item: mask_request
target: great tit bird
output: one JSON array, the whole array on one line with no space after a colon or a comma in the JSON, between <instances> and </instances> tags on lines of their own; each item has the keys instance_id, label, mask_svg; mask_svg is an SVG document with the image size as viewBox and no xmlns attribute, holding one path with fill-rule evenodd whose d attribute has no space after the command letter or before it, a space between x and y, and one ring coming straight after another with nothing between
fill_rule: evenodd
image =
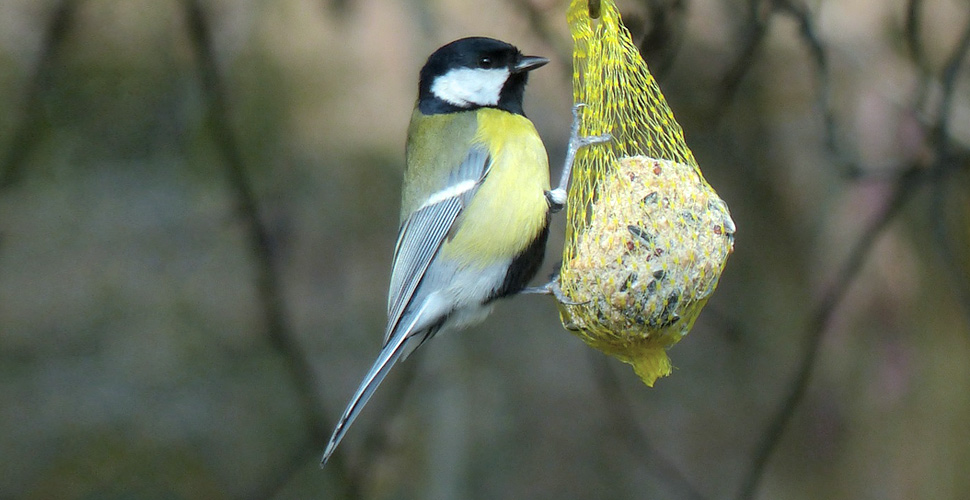
<instances>
[{"instance_id":1,"label":"great tit bird","mask_svg":"<svg viewBox=\"0 0 970 500\"><path fill-rule=\"evenodd\" d=\"M468 326L484 319L495 300L522 291L537 272L542 261L547 238L550 208L560 208L565 198L565 189L551 191L547 153L535 128L523 111L523 96L529 72L550 62L547 58L523 55L515 46L492 38L476 37L454 41L433 52L420 72L418 97L408 129L399 236L394 250L388 301L388 319L382 349L339 420L320 463L325 465L347 430L395 363L442 330Z\"/></svg>"},{"instance_id":2,"label":"great tit bird","mask_svg":"<svg viewBox=\"0 0 970 500\"><path fill-rule=\"evenodd\" d=\"M388 321L381 351L338 422L325 451L321 466L329 459L349 427L395 363L442 330L464 327L480 322L488 315L495 300L521 292L555 294L560 301L565 301L555 281L538 288L525 288L541 266L548 234L549 215L564 208L571 166L579 148L611 140L609 135L579 137L579 103L573 106L573 123L559 184L551 191L546 150L533 124L523 113L523 98L529 72L550 62L547 58L525 55L508 43L485 37L469 37L452 42L434 51L420 71L418 99L409 124L399 233L394 252L388 302Z\"/></svg>"}]
</instances>

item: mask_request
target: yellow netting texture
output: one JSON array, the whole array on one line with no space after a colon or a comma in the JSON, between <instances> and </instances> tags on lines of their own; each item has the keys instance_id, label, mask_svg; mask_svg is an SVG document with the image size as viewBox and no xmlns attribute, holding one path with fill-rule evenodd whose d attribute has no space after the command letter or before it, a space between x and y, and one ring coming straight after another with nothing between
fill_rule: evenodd
<instances>
[{"instance_id":1,"label":"yellow netting texture","mask_svg":"<svg viewBox=\"0 0 970 500\"><path fill-rule=\"evenodd\" d=\"M622 22L613 0L602 0L598 19L591 19L586 0L573 0L567 15L574 43L574 101L586 105L581 111L581 136L612 134L610 143L586 147L577 156L567 203L567 232L559 283L565 299L560 304L562 324L593 347L630 364L648 386L672 370L665 350L687 333L716 286L728 255L733 249L734 225L727 207L702 176L681 129Z\"/></svg>"}]
</instances>

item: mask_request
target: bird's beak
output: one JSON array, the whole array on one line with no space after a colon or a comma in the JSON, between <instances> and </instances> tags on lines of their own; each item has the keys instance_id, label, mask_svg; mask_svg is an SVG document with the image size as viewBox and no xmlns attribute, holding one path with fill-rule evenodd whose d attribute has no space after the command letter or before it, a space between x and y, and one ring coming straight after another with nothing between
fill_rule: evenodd
<instances>
[{"instance_id":1,"label":"bird's beak","mask_svg":"<svg viewBox=\"0 0 970 500\"><path fill-rule=\"evenodd\" d=\"M538 68L548 63L550 60L546 58L538 56L521 56L512 68L512 73L518 73L530 71Z\"/></svg>"}]
</instances>

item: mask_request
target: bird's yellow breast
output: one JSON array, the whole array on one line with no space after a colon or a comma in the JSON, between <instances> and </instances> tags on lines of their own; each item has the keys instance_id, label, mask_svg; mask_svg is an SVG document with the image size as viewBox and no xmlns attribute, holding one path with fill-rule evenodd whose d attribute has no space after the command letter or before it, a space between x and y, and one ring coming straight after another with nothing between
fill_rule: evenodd
<instances>
[{"instance_id":1,"label":"bird's yellow breast","mask_svg":"<svg viewBox=\"0 0 970 500\"><path fill-rule=\"evenodd\" d=\"M486 265L515 256L524 251L544 227L547 221L548 206L545 196L550 187L547 153L534 126L526 117L486 107L477 111L477 129L474 142L486 146L491 156L491 168L485 180L456 223L456 229L442 249L444 255L474 264Z\"/></svg>"}]
</instances>

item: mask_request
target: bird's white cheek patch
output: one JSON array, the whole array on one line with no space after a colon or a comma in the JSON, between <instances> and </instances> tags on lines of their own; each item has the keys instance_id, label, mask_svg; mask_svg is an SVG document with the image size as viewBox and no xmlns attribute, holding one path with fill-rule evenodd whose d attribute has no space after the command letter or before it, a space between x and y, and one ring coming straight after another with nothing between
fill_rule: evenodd
<instances>
[{"instance_id":1,"label":"bird's white cheek patch","mask_svg":"<svg viewBox=\"0 0 970 500\"><path fill-rule=\"evenodd\" d=\"M456 106L462 107L470 105L491 106L498 104L501 91L510 74L508 68L483 69L479 68L460 68L451 70L435 79L430 90L436 97Z\"/></svg>"}]
</instances>

